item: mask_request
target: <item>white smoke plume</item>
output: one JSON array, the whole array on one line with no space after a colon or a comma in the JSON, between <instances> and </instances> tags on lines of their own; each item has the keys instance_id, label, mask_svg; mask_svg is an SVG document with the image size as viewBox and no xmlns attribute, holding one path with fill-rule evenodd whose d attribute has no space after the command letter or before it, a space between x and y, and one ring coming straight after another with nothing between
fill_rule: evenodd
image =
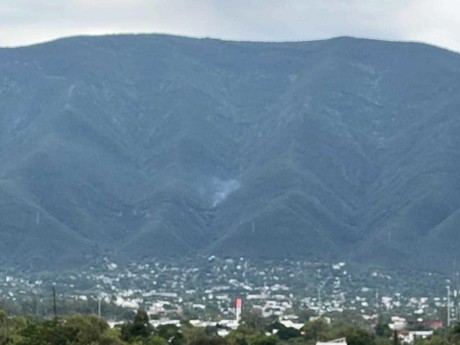
<instances>
[{"instance_id":1,"label":"white smoke plume","mask_svg":"<svg viewBox=\"0 0 460 345\"><path fill-rule=\"evenodd\" d=\"M240 184L237 180L231 179L233 180L227 180L225 181L218 178L214 178L213 181L213 188L214 192L213 199L213 207L215 207L222 202L232 193L240 188Z\"/></svg>"}]
</instances>

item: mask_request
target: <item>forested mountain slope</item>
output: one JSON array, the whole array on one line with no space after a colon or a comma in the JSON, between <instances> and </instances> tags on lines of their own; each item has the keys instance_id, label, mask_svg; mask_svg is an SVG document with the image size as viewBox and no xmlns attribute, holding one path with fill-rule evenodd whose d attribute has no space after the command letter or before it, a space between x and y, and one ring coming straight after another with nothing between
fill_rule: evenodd
<instances>
[{"instance_id":1,"label":"forested mountain slope","mask_svg":"<svg viewBox=\"0 0 460 345\"><path fill-rule=\"evenodd\" d=\"M157 35L128 35L69 38L34 46L0 50L0 262L39 267L77 264L101 254L123 259L138 259L151 256L179 256L213 252L224 256L277 257L354 260L387 265L401 263L418 268L438 268L440 264L449 265L456 259L460 238L460 166L460 55L426 45L343 38L310 42L286 43L231 42Z\"/></svg>"}]
</instances>

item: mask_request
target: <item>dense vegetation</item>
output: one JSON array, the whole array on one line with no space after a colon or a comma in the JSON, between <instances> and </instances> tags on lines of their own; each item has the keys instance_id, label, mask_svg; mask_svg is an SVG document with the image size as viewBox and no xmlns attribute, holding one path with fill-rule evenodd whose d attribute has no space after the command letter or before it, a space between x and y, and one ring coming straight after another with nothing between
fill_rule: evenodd
<instances>
[{"instance_id":1,"label":"dense vegetation","mask_svg":"<svg viewBox=\"0 0 460 345\"><path fill-rule=\"evenodd\" d=\"M348 315L340 316L330 325L323 319L307 321L301 330L287 327L275 320L264 318L253 312L246 312L238 329L232 330L224 337L218 336L218 330L223 328L217 324L215 327L196 328L186 321L181 321L181 328L174 325L163 325L153 328L145 311L138 310L132 321L123 323L112 328L103 320L94 315L86 315L76 314L66 318L55 318L51 320L40 320L24 316L8 317L5 311L0 310L0 345L12 344L19 345L118 345L126 344L147 345L303 345L313 345L318 341L325 341L345 337L348 345L391 345L399 342L386 324L380 323L373 329L367 329ZM449 329L437 331L434 335L426 339L415 339L415 345L443 345L460 344L460 322Z\"/></svg>"}]
</instances>

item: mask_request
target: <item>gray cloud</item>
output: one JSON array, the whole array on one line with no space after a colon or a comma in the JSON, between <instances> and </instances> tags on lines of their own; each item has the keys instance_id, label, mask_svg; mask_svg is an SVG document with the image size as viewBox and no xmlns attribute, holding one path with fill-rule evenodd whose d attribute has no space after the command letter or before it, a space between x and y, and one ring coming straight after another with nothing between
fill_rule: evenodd
<instances>
[{"instance_id":1,"label":"gray cloud","mask_svg":"<svg viewBox=\"0 0 460 345\"><path fill-rule=\"evenodd\" d=\"M0 46L23 45L53 39L59 37L86 34L157 32L200 37L215 37L225 39L275 41L320 39L344 35L394 40L422 41L460 51L460 36L455 34L460 31L460 18L455 15L460 9L460 2L453 0L434 1L429 0L230 0L99 0L1 0L0 5Z\"/></svg>"}]
</instances>

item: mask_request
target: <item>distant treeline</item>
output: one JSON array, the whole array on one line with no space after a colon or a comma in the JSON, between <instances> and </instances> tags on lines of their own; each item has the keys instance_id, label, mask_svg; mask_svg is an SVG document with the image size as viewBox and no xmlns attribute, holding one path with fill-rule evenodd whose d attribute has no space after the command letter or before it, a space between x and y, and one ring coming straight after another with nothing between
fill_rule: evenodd
<instances>
[{"instance_id":1,"label":"distant treeline","mask_svg":"<svg viewBox=\"0 0 460 345\"><path fill-rule=\"evenodd\" d=\"M57 317L50 319L39 319L33 316L17 316L11 317L2 309L0 313L0 345L8 344L23 345L118 345L127 344L150 345L292 345L313 345L318 341L325 341L345 337L348 345L393 345L399 343L398 337L386 324L380 323L371 329L364 328L347 318L339 318L329 324L323 319L305 322L301 330L285 326L275 319L263 318L254 311L244 313L239 327L235 330L226 329L225 336L218 336L224 328L218 324L213 327L198 328L193 326L186 320L181 321L181 326L171 325L161 325L155 328L151 324L147 313L143 310L138 310L131 321L124 322L111 328L105 320L92 314L88 315L76 314L65 318ZM438 330L429 338L415 340L415 345L453 345L460 344L460 322L447 329Z\"/></svg>"}]
</instances>

